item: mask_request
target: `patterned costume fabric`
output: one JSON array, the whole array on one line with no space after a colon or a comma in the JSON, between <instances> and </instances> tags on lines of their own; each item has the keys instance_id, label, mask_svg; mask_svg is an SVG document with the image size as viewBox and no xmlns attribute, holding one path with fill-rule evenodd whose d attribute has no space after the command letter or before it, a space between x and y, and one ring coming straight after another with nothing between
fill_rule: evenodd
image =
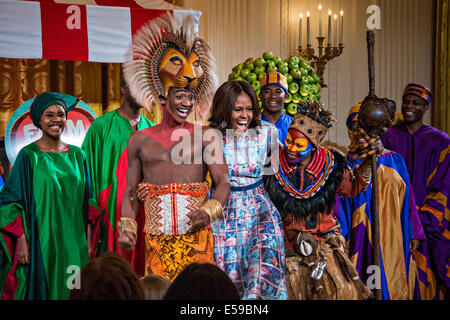
<instances>
[{"instance_id":1,"label":"patterned costume fabric","mask_svg":"<svg viewBox=\"0 0 450 320\"><path fill-rule=\"evenodd\" d=\"M146 185L148 192L145 202L145 241L146 249L145 275L156 274L163 276L173 281L180 272L188 265L192 263L214 263L212 236L210 229L204 229L191 234L189 216L192 211L199 208L206 202L209 185L206 181L202 183L182 183L163 185Z\"/></svg>"},{"instance_id":2,"label":"patterned costume fabric","mask_svg":"<svg viewBox=\"0 0 450 320\"><path fill-rule=\"evenodd\" d=\"M197 232L193 233L176 236L156 236L145 233L146 252L145 275L156 274L165 277L172 282L180 272L187 266L192 263L209 263L214 264L213 245L213 238L210 229L204 229Z\"/></svg>"},{"instance_id":3,"label":"patterned costume fabric","mask_svg":"<svg viewBox=\"0 0 450 320\"><path fill-rule=\"evenodd\" d=\"M422 242L415 256L419 269L419 275L428 286L421 291L422 298L431 299L450 299L450 268L449 264L450 258L450 242L449 221L450 203L449 199L450 193L450 139L447 134L425 124L412 134L408 130L403 122L393 126L381 137L383 143L386 148L400 153L404 159L409 173L420 218L427 238L427 242Z\"/></svg>"},{"instance_id":4,"label":"patterned costume fabric","mask_svg":"<svg viewBox=\"0 0 450 320\"><path fill-rule=\"evenodd\" d=\"M86 231L88 222L92 224L92 217L88 216L88 209L91 192L88 170L84 152L76 146L69 145L69 151L64 153L54 152L42 152L34 142L21 149L0 195L0 299L33 300L66 300L69 295L70 268L76 267L81 268L89 260L88 255ZM25 234L29 247L30 264L25 265L18 262L17 237Z\"/></svg>"},{"instance_id":5,"label":"patterned costume fabric","mask_svg":"<svg viewBox=\"0 0 450 320\"><path fill-rule=\"evenodd\" d=\"M381 280L383 300L406 300L414 298L414 290L419 288L416 262L409 248L410 239L419 239L424 241L425 237L421 223L416 209L413 192L410 184L409 177L404 161L400 154L391 151L379 156L377 163L378 189L380 193L379 198L381 262ZM364 192L351 198L341 197L338 202L339 206L339 212L334 212L338 215L343 235L349 243L349 257L356 268L361 279L366 282L372 274L368 268L374 264L371 237L372 229L371 225L372 213L372 183ZM358 159L354 162L350 160L349 165L353 168L362 161ZM419 296L418 290L415 291L415 299Z\"/></svg>"},{"instance_id":6,"label":"patterned costume fabric","mask_svg":"<svg viewBox=\"0 0 450 320\"><path fill-rule=\"evenodd\" d=\"M269 198L262 184L262 176L264 172L264 162L275 132L273 126L262 125L257 135L248 131L238 138L225 136L223 145L225 157L228 165L231 184L231 195L224 209L224 219L216 221L212 227L214 238L214 253L216 264L227 273L238 289L243 299L247 300L258 299L288 299L285 276L285 256L281 217Z\"/></svg>"}]
</instances>

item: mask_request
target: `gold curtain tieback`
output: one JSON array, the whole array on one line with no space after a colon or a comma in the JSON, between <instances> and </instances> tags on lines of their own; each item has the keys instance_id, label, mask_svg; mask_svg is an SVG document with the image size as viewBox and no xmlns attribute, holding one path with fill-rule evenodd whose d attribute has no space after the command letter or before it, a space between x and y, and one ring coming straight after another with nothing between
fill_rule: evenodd
<instances>
[{"instance_id":1,"label":"gold curtain tieback","mask_svg":"<svg viewBox=\"0 0 450 320\"><path fill-rule=\"evenodd\" d=\"M223 210L222 206L217 200L213 199L209 199L198 209L206 211L210 217L210 221L211 223L216 220L219 219L223 218Z\"/></svg>"},{"instance_id":2,"label":"gold curtain tieback","mask_svg":"<svg viewBox=\"0 0 450 320\"><path fill-rule=\"evenodd\" d=\"M134 220L136 219L125 217L121 217L117 225L119 236L124 232L122 231L127 231L133 233L137 238L137 228L138 226L136 221Z\"/></svg>"}]
</instances>

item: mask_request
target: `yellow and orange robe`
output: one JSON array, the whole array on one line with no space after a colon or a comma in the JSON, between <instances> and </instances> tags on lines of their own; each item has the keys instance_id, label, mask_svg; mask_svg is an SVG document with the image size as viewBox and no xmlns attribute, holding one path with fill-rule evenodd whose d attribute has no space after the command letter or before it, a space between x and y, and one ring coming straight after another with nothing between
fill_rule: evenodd
<instances>
[{"instance_id":1,"label":"yellow and orange robe","mask_svg":"<svg viewBox=\"0 0 450 320\"><path fill-rule=\"evenodd\" d=\"M424 241L425 237L422 226L415 205L414 197L406 167L400 154L393 152L388 152L379 156L377 162L378 194L378 207L380 226L381 267L380 269L382 294L383 300L410 300L419 296L419 280L416 263L413 255L410 251L410 239L415 239ZM361 279L365 282L372 278L375 272L373 268L374 263L372 237L372 182L363 193L350 197L341 197L333 210L338 216L343 235L349 243L349 258L355 266ZM358 159L354 162L349 162L350 167L354 167L362 161Z\"/></svg>"},{"instance_id":2,"label":"yellow and orange robe","mask_svg":"<svg viewBox=\"0 0 450 320\"><path fill-rule=\"evenodd\" d=\"M145 210L145 223L144 227L145 247L145 275L156 274L168 278L171 282L188 265L192 263L214 263L213 248L213 240L210 228L206 228L192 233L190 216L191 212L199 208L206 202L209 189L208 181L200 183L181 183L162 185L146 184L148 193L144 202Z\"/></svg>"}]
</instances>

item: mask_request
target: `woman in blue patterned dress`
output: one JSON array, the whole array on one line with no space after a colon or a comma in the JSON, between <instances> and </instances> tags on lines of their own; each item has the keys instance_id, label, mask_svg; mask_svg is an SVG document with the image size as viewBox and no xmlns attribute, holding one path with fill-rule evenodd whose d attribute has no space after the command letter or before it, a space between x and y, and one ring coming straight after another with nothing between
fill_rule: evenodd
<instances>
[{"instance_id":1,"label":"woman in blue patterned dress","mask_svg":"<svg viewBox=\"0 0 450 320\"><path fill-rule=\"evenodd\" d=\"M271 125L261 125L259 104L253 87L244 81L230 81L225 83L217 90L213 102L213 113L210 119L210 126L221 131L223 135L223 149L225 158L228 165L231 185L231 195L223 211L224 218L215 222L212 226L214 241L214 254L216 264L227 273L238 289L243 299L288 299L285 276L285 258L282 221L279 213L270 200L262 182L262 177L264 173L264 165L271 150L278 147L278 135L275 128Z\"/></svg>"}]
</instances>

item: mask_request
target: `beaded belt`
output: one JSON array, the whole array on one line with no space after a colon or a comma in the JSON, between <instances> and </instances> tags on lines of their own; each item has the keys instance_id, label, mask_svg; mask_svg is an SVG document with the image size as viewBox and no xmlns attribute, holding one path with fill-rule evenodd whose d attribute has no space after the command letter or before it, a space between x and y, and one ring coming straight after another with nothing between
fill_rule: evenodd
<instances>
[{"instance_id":1,"label":"beaded belt","mask_svg":"<svg viewBox=\"0 0 450 320\"><path fill-rule=\"evenodd\" d=\"M162 185L156 185L146 184L148 193L144 203L145 205L145 221L144 232L153 235L180 235L188 233L191 226L191 221L190 216L191 212L201 207L207 201L207 194L209 190L209 186L208 182L202 182L200 183L181 183Z\"/></svg>"},{"instance_id":2,"label":"beaded belt","mask_svg":"<svg viewBox=\"0 0 450 320\"><path fill-rule=\"evenodd\" d=\"M230 187L231 191L245 191L253 189L263 184L263 180L261 178L260 180L255 183L254 183L250 185L239 187L234 187L232 186Z\"/></svg>"}]
</instances>

